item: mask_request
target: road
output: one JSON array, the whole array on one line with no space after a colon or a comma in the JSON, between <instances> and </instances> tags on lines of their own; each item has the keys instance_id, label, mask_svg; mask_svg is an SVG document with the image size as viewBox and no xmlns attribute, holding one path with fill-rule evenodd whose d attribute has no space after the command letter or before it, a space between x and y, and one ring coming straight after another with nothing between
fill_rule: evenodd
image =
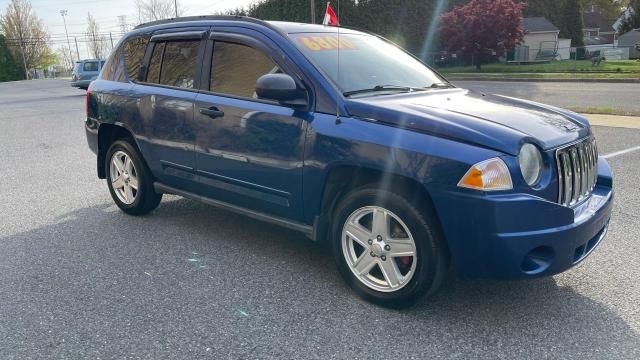
<instances>
[{"instance_id":1,"label":"road","mask_svg":"<svg viewBox=\"0 0 640 360\"><path fill-rule=\"evenodd\" d=\"M610 83L560 82L512 82L476 81L452 81L455 85L488 93L492 93L521 98L554 105L559 107L585 109L594 108L607 108L631 112L640 112L640 83Z\"/></svg>"},{"instance_id":2,"label":"road","mask_svg":"<svg viewBox=\"0 0 640 360\"><path fill-rule=\"evenodd\" d=\"M609 159L615 174L617 198L609 234L593 255L576 268L550 278L517 282L449 280L441 294L403 311L383 309L358 299L343 283L325 246L308 241L303 235L177 197L167 197L156 211L145 217L129 217L115 208L103 181L96 179L94 155L87 149L83 127L84 97L81 91L69 88L64 81L38 81L0 84L0 325L0 359L79 359L83 358L210 359L374 359L478 359L560 358L565 359L640 359L640 231L639 222L640 188L637 183L640 150ZM602 155L639 145L640 130L595 128Z\"/></svg>"}]
</instances>

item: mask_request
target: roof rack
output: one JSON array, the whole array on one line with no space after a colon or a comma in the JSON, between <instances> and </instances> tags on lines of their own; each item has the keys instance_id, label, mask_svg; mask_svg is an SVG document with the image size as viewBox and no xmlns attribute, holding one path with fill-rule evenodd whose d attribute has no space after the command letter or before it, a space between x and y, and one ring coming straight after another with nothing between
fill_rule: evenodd
<instances>
[{"instance_id":1,"label":"roof rack","mask_svg":"<svg viewBox=\"0 0 640 360\"><path fill-rule=\"evenodd\" d=\"M154 21L138 25L133 29L135 30L148 27L157 25L174 23L181 22L195 21L218 20L242 20L257 23L264 24L265 22L261 20L250 17L235 15L203 15L199 16L193 16L172 18Z\"/></svg>"}]
</instances>

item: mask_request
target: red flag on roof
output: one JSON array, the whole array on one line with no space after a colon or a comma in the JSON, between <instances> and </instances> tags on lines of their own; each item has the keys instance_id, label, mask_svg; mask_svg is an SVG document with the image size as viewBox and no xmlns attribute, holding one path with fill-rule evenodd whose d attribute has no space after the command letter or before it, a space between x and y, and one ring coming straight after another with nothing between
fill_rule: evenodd
<instances>
[{"instance_id":1,"label":"red flag on roof","mask_svg":"<svg viewBox=\"0 0 640 360\"><path fill-rule=\"evenodd\" d=\"M335 26L339 26L339 23L338 18L336 14L330 5L330 2L327 2L327 6L326 11L323 22L323 25Z\"/></svg>"}]
</instances>

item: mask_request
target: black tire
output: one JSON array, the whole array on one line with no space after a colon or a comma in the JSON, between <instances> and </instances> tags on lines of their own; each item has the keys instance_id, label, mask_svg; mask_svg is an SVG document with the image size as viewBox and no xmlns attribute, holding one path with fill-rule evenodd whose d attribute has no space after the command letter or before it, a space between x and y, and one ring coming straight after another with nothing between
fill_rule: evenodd
<instances>
[{"instance_id":1,"label":"black tire","mask_svg":"<svg viewBox=\"0 0 640 360\"><path fill-rule=\"evenodd\" d=\"M373 187L367 186L352 191L343 198L338 205L334 214L332 230L332 244L334 256L339 272L354 291L366 300L386 307L399 308L410 306L422 297L432 295L438 291L447 275L447 271L449 264L449 254L432 209L428 205L424 204L417 206L401 195ZM414 238L417 259L415 271L412 278L400 289L393 292L385 292L374 290L366 285L353 274L342 251L342 233L343 227L349 216L357 210L369 206L377 206L389 210L400 218L406 225Z\"/></svg>"},{"instance_id":2,"label":"black tire","mask_svg":"<svg viewBox=\"0 0 640 360\"><path fill-rule=\"evenodd\" d=\"M105 158L105 170L108 187L111 195L114 201L119 208L126 213L132 215L144 215L154 210L160 203L162 199L162 194L158 194L154 191L152 175L136 148L126 140L116 140L110 147ZM138 189L133 202L128 204L120 200L116 193L111 180L111 168L110 163L114 154L119 151L124 153L129 156L136 170L138 181Z\"/></svg>"}]
</instances>

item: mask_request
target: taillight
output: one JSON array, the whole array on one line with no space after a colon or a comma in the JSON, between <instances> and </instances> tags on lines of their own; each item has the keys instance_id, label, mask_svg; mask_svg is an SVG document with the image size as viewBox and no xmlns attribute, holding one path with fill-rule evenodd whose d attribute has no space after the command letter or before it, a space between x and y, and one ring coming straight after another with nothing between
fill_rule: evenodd
<instances>
[{"instance_id":1,"label":"taillight","mask_svg":"<svg viewBox=\"0 0 640 360\"><path fill-rule=\"evenodd\" d=\"M87 89L86 96L86 116L89 117L89 105L90 97L91 93L90 93L89 89Z\"/></svg>"}]
</instances>

